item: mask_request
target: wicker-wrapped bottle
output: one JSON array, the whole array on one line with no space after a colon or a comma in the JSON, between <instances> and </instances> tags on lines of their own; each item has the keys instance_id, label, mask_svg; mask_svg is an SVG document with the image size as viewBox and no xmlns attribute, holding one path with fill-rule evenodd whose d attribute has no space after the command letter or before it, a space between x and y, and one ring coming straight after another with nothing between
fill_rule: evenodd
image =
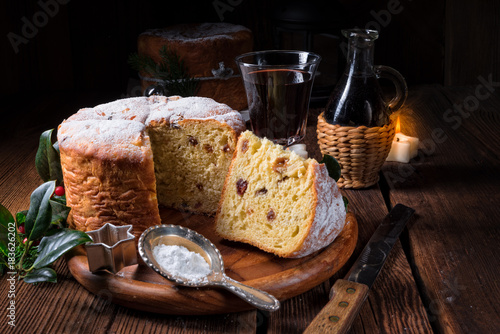
<instances>
[{"instance_id":1,"label":"wicker-wrapped bottle","mask_svg":"<svg viewBox=\"0 0 500 334\"><path fill-rule=\"evenodd\" d=\"M391 112L400 108L405 101L407 94L406 82L400 73L394 69L386 66L373 66L374 42L378 37L378 32L374 30L356 29L342 30L343 35L348 38L348 48L346 69L332 93L324 113L319 116L318 123L318 140L322 153L334 156L339 162L342 168L342 175L338 182L340 187L351 188L363 188L371 186L378 181L378 173L390 150L392 140L394 136L394 125L390 119ZM378 83L378 78L387 78L395 84L396 95L389 102L385 101L380 87Z\"/></svg>"}]
</instances>

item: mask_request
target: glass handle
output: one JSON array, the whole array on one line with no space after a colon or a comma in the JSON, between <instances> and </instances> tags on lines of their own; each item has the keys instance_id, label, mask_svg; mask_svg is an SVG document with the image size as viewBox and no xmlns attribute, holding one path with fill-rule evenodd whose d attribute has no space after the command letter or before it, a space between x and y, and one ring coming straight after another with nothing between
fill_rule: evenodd
<instances>
[{"instance_id":1,"label":"glass handle","mask_svg":"<svg viewBox=\"0 0 500 334\"><path fill-rule=\"evenodd\" d=\"M377 78L383 78L391 80L395 86L396 90L396 96L391 99L388 104L392 112L398 110L404 103L407 97L408 93L407 85L405 80L403 76L396 70L387 66L379 65L373 67Z\"/></svg>"}]
</instances>

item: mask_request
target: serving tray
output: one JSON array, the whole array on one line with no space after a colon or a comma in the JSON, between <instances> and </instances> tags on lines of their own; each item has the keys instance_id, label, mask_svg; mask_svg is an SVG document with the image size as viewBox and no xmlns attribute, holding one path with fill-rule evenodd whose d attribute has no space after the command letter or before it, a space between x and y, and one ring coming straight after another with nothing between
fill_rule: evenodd
<instances>
[{"instance_id":1,"label":"serving tray","mask_svg":"<svg viewBox=\"0 0 500 334\"><path fill-rule=\"evenodd\" d=\"M246 244L224 240L217 236L213 230L213 218L205 216L189 214L173 210L163 209L161 215L163 224L178 224L197 231L213 242L219 249L223 257L226 275L243 283L265 291L282 301L303 293L320 284L335 274L350 257L356 245L358 233L358 226L354 214L348 213L345 228L332 244L315 253L301 259L283 259ZM129 308L156 313L179 315L202 315L227 313L249 310L254 307L227 291L217 288L194 288L175 285L149 268L138 258L139 264L126 267L117 273L101 272L93 275L89 270L85 247L79 246L72 250L66 258L69 269L76 280L89 291L97 295L111 297L112 302Z\"/></svg>"}]
</instances>

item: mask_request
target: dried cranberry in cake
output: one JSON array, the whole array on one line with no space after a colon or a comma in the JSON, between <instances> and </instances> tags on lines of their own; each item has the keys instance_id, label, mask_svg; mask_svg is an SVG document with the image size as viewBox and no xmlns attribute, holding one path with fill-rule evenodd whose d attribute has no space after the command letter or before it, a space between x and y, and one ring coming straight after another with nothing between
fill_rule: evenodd
<instances>
[{"instance_id":1,"label":"dried cranberry in cake","mask_svg":"<svg viewBox=\"0 0 500 334\"><path fill-rule=\"evenodd\" d=\"M242 153L245 153L248 149L248 145L249 141L248 140L244 140L242 143L241 148Z\"/></svg>"},{"instance_id":2,"label":"dried cranberry in cake","mask_svg":"<svg viewBox=\"0 0 500 334\"><path fill-rule=\"evenodd\" d=\"M207 144L204 144L203 149L204 147L204 150L208 153L213 153L213 149L211 145Z\"/></svg>"},{"instance_id":3,"label":"dried cranberry in cake","mask_svg":"<svg viewBox=\"0 0 500 334\"><path fill-rule=\"evenodd\" d=\"M242 179L239 179L236 184L236 187L237 193L239 196L243 196L247 188L248 184L248 182Z\"/></svg>"},{"instance_id":4,"label":"dried cranberry in cake","mask_svg":"<svg viewBox=\"0 0 500 334\"><path fill-rule=\"evenodd\" d=\"M197 139L192 136L189 136L189 143L194 146L196 146L198 143Z\"/></svg>"},{"instance_id":5,"label":"dried cranberry in cake","mask_svg":"<svg viewBox=\"0 0 500 334\"><path fill-rule=\"evenodd\" d=\"M201 191L203 190L203 185L199 183L195 185L197 186L196 187Z\"/></svg>"},{"instance_id":6,"label":"dried cranberry in cake","mask_svg":"<svg viewBox=\"0 0 500 334\"><path fill-rule=\"evenodd\" d=\"M276 215L272 208L270 208L269 212L268 212L266 217L267 219L267 220L271 221L275 219L276 217Z\"/></svg>"},{"instance_id":7,"label":"dried cranberry in cake","mask_svg":"<svg viewBox=\"0 0 500 334\"><path fill-rule=\"evenodd\" d=\"M260 189L255 192L255 196L265 195L268 191L266 188L261 188L263 189Z\"/></svg>"},{"instance_id":8,"label":"dried cranberry in cake","mask_svg":"<svg viewBox=\"0 0 500 334\"><path fill-rule=\"evenodd\" d=\"M286 165L288 161L288 159L281 157L282 158L277 158L272 167L274 171L281 174L286 171Z\"/></svg>"}]
</instances>

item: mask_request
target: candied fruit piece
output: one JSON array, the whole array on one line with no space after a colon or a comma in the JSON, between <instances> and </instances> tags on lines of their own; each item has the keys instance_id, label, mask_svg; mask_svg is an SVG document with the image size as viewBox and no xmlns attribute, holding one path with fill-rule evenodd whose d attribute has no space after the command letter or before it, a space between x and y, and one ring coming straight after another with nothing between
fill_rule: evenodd
<instances>
[{"instance_id":1,"label":"candied fruit piece","mask_svg":"<svg viewBox=\"0 0 500 334\"><path fill-rule=\"evenodd\" d=\"M272 208L270 208L269 212L268 212L266 217L267 219L267 220L271 221L275 219L276 217L276 215Z\"/></svg>"},{"instance_id":2,"label":"candied fruit piece","mask_svg":"<svg viewBox=\"0 0 500 334\"><path fill-rule=\"evenodd\" d=\"M284 177L276 182L280 183L285 181L290 178L287 176Z\"/></svg>"},{"instance_id":3,"label":"candied fruit piece","mask_svg":"<svg viewBox=\"0 0 500 334\"><path fill-rule=\"evenodd\" d=\"M207 153L213 153L213 149L211 145L208 144L204 144L203 148L204 148Z\"/></svg>"},{"instance_id":4,"label":"candied fruit piece","mask_svg":"<svg viewBox=\"0 0 500 334\"><path fill-rule=\"evenodd\" d=\"M236 187L237 193L239 196L243 196L247 188L248 184L248 182L242 179L239 179L236 184Z\"/></svg>"},{"instance_id":5,"label":"candied fruit piece","mask_svg":"<svg viewBox=\"0 0 500 334\"><path fill-rule=\"evenodd\" d=\"M283 158L277 158L272 167L274 171L281 174L286 171L286 167L288 160L289 159Z\"/></svg>"},{"instance_id":6,"label":"candied fruit piece","mask_svg":"<svg viewBox=\"0 0 500 334\"><path fill-rule=\"evenodd\" d=\"M255 192L255 196L264 195L269 191L265 188L261 188L263 189L260 189Z\"/></svg>"},{"instance_id":7,"label":"candied fruit piece","mask_svg":"<svg viewBox=\"0 0 500 334\"><path fill-rule=\"evenodd\" d=\"M248 140L244 140L242 143L241 148L242 153L245 153L248 149L248 145L249 141Z\"/></svg>"},{"instance_id":8,"label":"candied fruit piece","mask_svg":"<svg viewBox=\"0 0 500 334\"><path fill-rule=\"evenodd\" d=\"M198 143L197 139L195 137L191 136L189 136L189 143L194 146L196 146Z\"/></svg>"}]
</instances>

